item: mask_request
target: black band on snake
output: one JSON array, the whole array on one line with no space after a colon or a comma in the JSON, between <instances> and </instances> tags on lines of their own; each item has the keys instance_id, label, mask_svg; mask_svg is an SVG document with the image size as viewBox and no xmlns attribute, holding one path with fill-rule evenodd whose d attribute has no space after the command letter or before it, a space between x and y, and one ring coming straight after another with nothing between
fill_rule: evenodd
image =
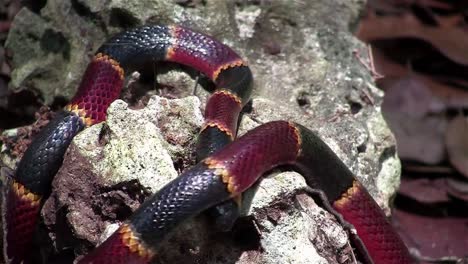
<instances>
[{"instance_id":1,"label":"black band on snake","mask_svg":"<svg viewBox=\"0 0 468 264\"><path fill-rule=\"evenodd\" d=\"M260 126L235 141L239 113L250 97L253 81L251 71L244 61L230 48L208 36L179 26L145 26L118 34L102 45L88 66L76 95L60 114L47 125L34 140L19 163L16 172L6 188L4 204L5 246L5 256L12 263L28 262L26 251L30 247L43 198L49 194L51 181L62 163L64 154L74 136L84 128L106 120L106 109L120 94L125 74L146 61L170 61L190 66L204 74L216 84L216 89L208 100L205 110L205 122L200 133L197 149L199 163L172 181L151 197L109 238L94 251L80 259L77 263L148 263L158 256L158 246L181 222L225 201L237 197L252 186L264 172L281 165L292 165L305 177L307 184L322 189L333 208L348 222L354 225L360 238L367 249L365 253L377 264L412 263L412 259L403 243L391 226L376 203L343 163L324 142L311 131L301 125L284 121L271 122Z\"/></svg>"}]
</instances>

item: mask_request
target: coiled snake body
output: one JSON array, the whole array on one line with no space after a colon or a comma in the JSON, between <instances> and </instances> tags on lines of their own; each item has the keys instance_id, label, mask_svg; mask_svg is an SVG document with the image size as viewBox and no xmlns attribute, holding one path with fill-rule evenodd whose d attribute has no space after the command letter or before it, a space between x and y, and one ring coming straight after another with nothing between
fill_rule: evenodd
<instances>
[{"instance_id":1,"label":"coiled snake body","mask_svg":"<svg viewBox=\"0 0 468 264\"><path fill-rule=\"evenodd\" d=\"M84 128L105 120L107 107L119 96L123 84L124 74L137 65L149 60L175 62L195 68L211 79L217 87L207 102L205 113L206 121L200 133L197 148L197 157L200 162L172 181L151 197L109 238L88 255L80 259L77 263L147 263L157 257L158 246L180 222L222 202L238 196L252 186L264 172L281 165L292 165L304 176L308 184L321 189L332 206L345 220L353 225L366 248L365 252L368 260L378 264L411 263L411 258L404 244L387 221L379 207L348 169L325 143L311 131L301 125L285 121L275 121L260 126L234 141L239 113L249 99L252 87L252 74L242 59L228 47L208 36L179 26L145 26L118 34L102 45L87 68L77 93L65 109L42 130L29 147L18 165L15 175L6 188L4 212L5 235L4 256L12 263L20 263L25 260L38 219L42 200L50 191L50 185L63 160L63 156L73 137Z\"/></svg>"}]
</instances>

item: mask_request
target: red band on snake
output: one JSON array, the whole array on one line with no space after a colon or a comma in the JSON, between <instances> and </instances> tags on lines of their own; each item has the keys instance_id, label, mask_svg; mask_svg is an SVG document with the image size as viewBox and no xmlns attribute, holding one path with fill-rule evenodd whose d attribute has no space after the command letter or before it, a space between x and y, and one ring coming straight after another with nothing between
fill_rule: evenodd
<instances>
[{"instance_id":1,"label":"red band on snake","mask_svg":"<svg viewBox=\"0 0 468 264\"><path fill-rule=\"evenodd\" d=\"M401 240L387 221L377 205L348 169L326 144L310 130L297 124L281 121L264 124L231 143L235 137L239 113L250 97L252 86L252 75L245 63L234 51L209 36L178 26L146 26L118 34L103 44L88 67L76 95L67 107L40 132L22 158L7 193L4 216L6 227L5 255L13 263L19 263L24 260L24 253L30 244L42 198L50 193L50 184L63 159L63 155L74 136L85 127L105 120L107 107L119 96L125 74L146 61L164 60L183 64L195 68L211 79L218 87L208 101L205 112L206 120L199 137L197 150L200 163L169 183L145 202L120 229L90 254L77 263L148 263L157 256L158 246L182 221L216 205L239 195L253 185L263 173L277 166L292 165L304 176L308 184L321 189L336 211L355 227L373 261L378 264L411 263L411 257Z\"/></svg>"}]
</instances>

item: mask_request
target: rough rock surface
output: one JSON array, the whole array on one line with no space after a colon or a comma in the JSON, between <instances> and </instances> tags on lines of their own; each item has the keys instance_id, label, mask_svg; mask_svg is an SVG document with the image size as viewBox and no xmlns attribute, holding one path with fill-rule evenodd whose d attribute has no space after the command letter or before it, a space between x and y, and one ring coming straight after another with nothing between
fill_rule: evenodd
<instances>
[{"instance_id":1,"label":"rough rock surface","mask_svg":"<svg viewBox=\"0 0 468 264\"><path fill-rule=\"evenodd\" d=\"M244 118L240 130L241 134L261 123L281 119L296 121L316 131L359 178L388 213L388 201L398 185L400 165L395 153L395 142L380 113L381 94L372 84L371 77L354 56L353 51L364 48L352 37L349 26L357 20L363 1L278 1L163 1L79 0L71 1L49 0L39 15L24 9L16 17L6 45L14 53L11 87L30 88L37 92L47 104L61 98L69 99L74 93L83 71L93 52L111 34L132 26L150 23L178 23L209 33L232 47L248 60L254 73L255 87L251 110ZM101 234L109 224L122 222L146 197L193 163L193 144L202 119L199 107L203 107L207 93L199 91L202 104L194 97L178 100L168 100L152 96L147 103L136 102L137 109L131 109L122 101L116 101L109 110L109 120L84 131L75 139L65 157L64 165L54 181L54 190L42 213L45 225L43 236L51 239L55 248L69 261L76 254L80 254L102 239ZM351 251L344 231L329 213L316 206L308 194L302 190L304 183L300 176L291 172L277 174L262 181L250 211L252 215L239 221L231 232L219 233L210 229L209 220L203 215L181 227L162 249L161 263L352 263ZM176 66L158 64L158 83L166 87L177 87L177 91L169 89L169 95L187 94L194 84L194 71ZM201 83L205 88L210 86L202 78ZM130 88L124 96L136 92Z\"/></svg>"},{"instance_id":2,"label":"rough rock surface","mask_svg":"<svg viewBox=\"0 0 468 264\"><path fill-rule=\"evenodd\" d=\"M48 199L42 212L46 226L52 235L58 249L63 250L82 240L95 244L103 240L102 232L109 224L125 220L147 195L156 191L169 181L177 176L177 171L170 157L189 156L193 152L194 132L200 128L202 119L198 99L194 97L170 100L155 96L151 98L145 108L138 110L129 109L126 103L120 100L113 103L109 110L109 116L107 121L84 131L76 137L65 158L64 164L54 180L52 197ZM336 259L335 253L331 254L329 249L334 248L337 253L348 246L346 234L327 212L316 206L312 199L301 189L306 186L302 177L296 173L288 172L275 175L264 180L260 185L251 208L252 217L241 221L232 233L222 234L210 229L205 218L188 223L161 252L160 258L168 263L196 258L205 263L252 263L252 257L263 263L287 262L302 263L331 263L326 261ZM254 126L259 125L246 116L243 126ZM174 138L174 131L167 124L178 129L177 133L180 137ZM68 227L69 231L57 230L55 226ZM247 253L240 249L245 247L252 247ZM327 239L320 239L322 232L327 235ZM185 146L182 150L172 146ZM268 101L270 108L276 105ZM317 253L312 247L317 244ZM182 245L180 250L175 244ZM260 254L260 248L266 252ZM337 254L346 257L346 253ZM216 236L214 243L211 236ZM350 249L343 251L349 254Z\"/></svg>"}]
</instances>

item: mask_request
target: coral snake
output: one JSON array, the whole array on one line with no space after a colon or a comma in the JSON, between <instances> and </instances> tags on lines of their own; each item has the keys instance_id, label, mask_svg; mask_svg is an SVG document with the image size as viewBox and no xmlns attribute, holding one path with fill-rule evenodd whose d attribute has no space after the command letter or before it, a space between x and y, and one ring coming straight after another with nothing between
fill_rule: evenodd
<instances>
[{"instance_id":1,"label":"coral snake","mask_svg":"<svg viewBox=\"0 0 468 264\"><path fill-rule=\"evenodd\" d=\"M311 131L301 125L285 121L275 121L261 125L235 140L238 117L242 108L249 99L252 88L252 74L245 62L230 48L208 36L180 26L162 26L156 25L137 28L117 34L101 46L87 68L77 93L71 101L35 138L20 161L15 174L7 183L4 193L4 254L9 263L26 263L27 250L31 245L42 202L50 191L51 182L62 163L64 154L74 136L84 128L105 120L107 107L118 98L124 81L124 74L147 60L175 62L192 67L210 78L217 87L207 102L205 113L206 120L200 133L197 148L199 163L172 181L144 202L141 206L116 232L89 254L79 259L77 263L148 263L158 256L158 246L182 221L231 198L237 197L253 185L264 172L281 165L291 165L304 176L308 185L322 190L333 209L342 216L345 221L352 224L364 246L362 255L369 262L379 264L413 263L412 259L401 239L393 229L376 203L344 164L323 141Z\"/></svg>"}]
</instances>

